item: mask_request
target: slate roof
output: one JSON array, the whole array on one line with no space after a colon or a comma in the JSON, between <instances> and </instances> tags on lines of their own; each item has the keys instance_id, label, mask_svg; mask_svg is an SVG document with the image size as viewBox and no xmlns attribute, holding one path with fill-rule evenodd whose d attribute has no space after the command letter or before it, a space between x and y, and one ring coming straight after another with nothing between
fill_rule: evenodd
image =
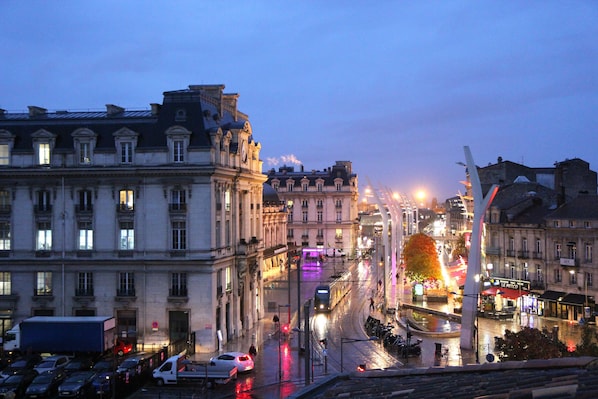
<instances>
[{"instance_id":1,"label":"slate roof","mask_svg":"<svg viewBox=\"0 0 598 399\"><path fill-rule=\"evenodd\" d=\"M309 386L289 397L293 399L306 398L316 399L339 398L380 398L437 399L448 398L453 399L466 398L505 399L544 398L596 398L598 394L598 358L588 357L581 357L514 362L489 363L459 367L408 369L380 371L376 370L335 375L314 385Z\"/></svg>"},{"instance_id":2,"label":"slate roof","mask_svg":"<svg viewBox=\"0 0 598 399\"><path fill-rule=\"evenodd\" d=\"M598 219L598 195L588 194L581 194L581 195L562 205L546 217L547 220L560 219L583 219L585 220Z\"/></svg>"}]
</instances>

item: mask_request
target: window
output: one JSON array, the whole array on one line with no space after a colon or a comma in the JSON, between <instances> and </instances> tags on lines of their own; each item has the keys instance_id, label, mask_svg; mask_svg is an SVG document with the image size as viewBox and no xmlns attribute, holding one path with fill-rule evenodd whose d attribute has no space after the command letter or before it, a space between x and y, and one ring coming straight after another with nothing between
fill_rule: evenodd
<instances>
[{"instance_id":1,"label":"window","mask_svg":"<svg viewBox=\"0 0 598 399\"><path fill-rule=\"evenodd\" d=\"M231 209L231 195L230 190L226 190L225 193L225 211L229 212Z\"/></svg>"},{"instance_id":2,"label":"window","mask_svg":"<svg viewBox=\"0 0 598 399\"><path fill-rule=\"evenodd\" d=\"M78 211L91 211L92 209L92 192L89 190L83 190L79 191L79 196Z\"/></svg>"},{"instance_id":3,"label":"window","mask_svg":"<svg viewBox=\"0 0 598 399\"><path fill-rule=\"evenodd\" d=\"M91 162L91 143L87 142L83 142L79 144L79 163L82 164L90 164Z\"/></svg>"},{"instance_id":4,"label":"window","mask_svg":"<svg viewBox=\"0 0 598 399\"><path fill-rule=\"evenodd\" d=\"M232 272L230 267L227 267L225 270L225 286L227 291L228 291L232 290Z\"/></svg>"},{"instance_id":5,"label":"window","mask_svg":"<svg viewBox=\"0 0 598 399\"><path fill-rule=\"evenodd\" d=\"M591 223L588 221L584 221L584 228L591 228Z\"/></svg>"},{"instance_id":6,"label":"window","mask_svg":"<svg viewBox=\"0 0 598 399\"><path fill-rule=\"evenodd\" d=\"M186 121L186 110L184 109L177 109L176 112L175 117L175 121L179 122L183 122Z\"/></svg>"},{"instance_id":7,"label":"window","mask_svg":"<svg viewBox=\"0 0 598 399\"><path fill-rule=\"evenodd\" d=\"M131 142L121 142L120 149L121 159L121 163L124 164L131 164L133 161L133 143Z\"/></svg>"},{"instance_id":8,"label":"window","mask_svg":"<svg viewBox=\"0 0 598 399\"><path fill-rule=\"evenodd\" d=\"M317 229L317 238L321 238L320 239L324 237L324 230L322 229Z\"/></svg>"},{"instance_id":9,"label":"window","mask_svg":"<svg viewBox=\"0 0 598 399\"><path fill-rule=\"evenodd\" d=\"M306 192L308 191L308 183L302 183L302 190Z\"/></svg>"},{"instance_id":10,"label":"window","mask_svg":"<svg viewBox=\"0 0 598 399\"><path fill-rule=\"evenodd\" d=\"M48 295L52 295L52 272L37 272L36 277L36 284L35 295L42 296Z\"/></svg>"},{"instance_id":11,"label":"window","mask_svg":"<svg viewBox=\"0 0 598 399\"><path fill-rule=\"evenodd\" d=\"M130 272L120 272L119 275L119 283L117 291L117 296L135 296L135 290L134 273Z\"/></svg>"},{"instance_id":12,"label":"window","mask_svg":"<svg viewBox=\"0 0 598 399\"><path fill-rule=\"evenodd\" d=\"M221 221L217 220L215 223L215 242L216 248L220 248L222 243L221 234Z\"/></svg>"},{"instance_id":13,"label":"window","mask_svg":"<svg viewBox=\"0 0 598 399\"><path fill-rule=\"evenodd\" d=\"M226 220L225 223L225 244L227 247L230 246L231 242L231 231L230 220Z\"/></svg>"},{"instance_id":14,"label":"window","mask_svg":"<svg viewBox=\"0 0 598 399\"><path fill-rule=\"evenodd\" d=\"M573 220L569 220L569 227L571 228L575 227L575 224Z\"/></svg>"},{"instance_id":15,"label":"window","mask_svg":"<svg viewBox=\"0 0 598 399\"><path fill-rule=\"evenodd\" d=\"M335 229L335 239L338 240L342 240L343 238L343 233L342 229Z\"/></svg>"},{"instance_id":16,"label":"window","mask_svg":"<svg viewBox=\"0 0 598 399\"><path fill-rule=\"evenodd\" d=\"M535 244L535 254L537 258L540 258L542 253L541 242L541 240L540 239L536 239Z\"/></svg>"},{"instance_id":17,"label":"window","mask_svg":"<svg viewBox=\"0 0 598 399\"><path fill-rule=\"evenodd\" d=\"M522 280L529 281L529 271L527 262L525 262L523 266L522 274L521 279Z\"/></svg>"},{"instance_id":18,"label":"window","mask_svg":"<svg viewBox=\"0 0 598 399\"><path fill-rule=\"evenodd\" d=\"M75 294L77 296L94 296L93 281L93 274L90 272L79 272L77 275L77 284Z\"/></svg>"},{"instance_id":19,"label":"window","mask_svg":"<svg viewBox=\"0 0 598 399\"><path fill-rule=\"evenodd\" d=\"M50 163L50 143L39 143L37 144L38 154L38 165L49 165Z\"/></svg>"},{"instance_id":20,"label":"window","mask_svg":"<svg viewBox=\"0 0 598 399\"><path fill-rule=\"evenodd\" d=\"M0 295L11 295L11 273L9 272L0 272Z\"/></svg>"},{"instance_id":21,"label":"window","mask_svg":"<svg viewBox=\"0 0 598 399\"><path fill-rule=\"evenodd\" d=\"M186 250L186 221L172 221L172 250Z\"/></svg>"},{"instance_id":22,"label":"window","mask_svg":"<svg viewBox=\"0 0 598 399\"><path fill-rule=\"evenodd\" d=\"M303 223L307 223L308 221L308 213L307 211L303 211L302 214L302 221Z\"/></svg>"},{"instance_id":23,"label":"window","mask_svg":"<svg viewBox=\"0 0 598 399\"><path fill-rule=\"evenodd\" d=\"M133 222L126 221L126 222L122 221L124 222L120 222L120 239L119 250L134 250L134 235Z\"/></svg>"},{"instance_id":24,"label":"window","mask_svg":"<svg viewBox=\"0 0 598 399\"><path fill-rule=\"evenodd\" d=\"M337 223L341 223L342 221L342 211L337 211L336 214L336 221Z\"/></svg>"},{"instance_id":25,"label":"window","mask_svg":"<svg viewBox=\"0 0 598 399\"><path fill-rule=\"evenodd\" d=\"M342 208L342 201L339 199L338 198L335 202L335 207L338 208Z\"/></svg>"},{"instance_id":26,"label":"window","mask_svg":"<svg viewBox=\"0 0 598 399\"><path fill-rule=\"evenodd\" d=\"M322 223L323 221L323 212L321 211L317 211L317 223Z\"/></svg>"},{"instance_id":27,"label":"window","mask_svg":"<svg viewBox=\"0 0 598 399\"><path fill-rule=\"evenodd\" d=\"M47 212L51 211L51 198L50 191L44 190L40 190L39 192L38 190L37 206L37 210L43 212Z\"/></svg>"},{"instance_id":28,"label":"window","mask_svg":"<svg viewBox=\"0 0 598 399\"><path fill-rule=\"evenodd\" d=\"M319 208L323 208L323 200L319 199L316 202L316 207Z\"/></svg>"},{"instance_id":29,"label":"window","mask_svg":"<svg viewBox=\"0 0 598 399\"><path fill-rule=\"evenodd\" d=\"M9 165L10 163L10 146L7 144L0 144L0 165Z\"/></svg>"},{"instance_id":30,"label":"window","mask_svg":"<svg viewBox=\"0 0 598 399\"><path fill-rule=\"evenodd\" d=\"M292 192L293 190L293 182L289 182L288 184L287 182L287 190L288 192Z\"/></svg>"},{"instance_id":31,"label":"window","mask_svg":"<svg viewBox=\"0 0 598 399\"><path fill-rule=\"evenodd\" d=\"M0 251L7 251L11 249L10 225L10 223L8 222L0 222Z\"/></svg>"},{"instance_id":32,"label":"window","mask_svg":"<svg viewBox=\"0 0 598 399\"><path fill-rule=\"evenodd\" d=\"M516 268L513 264L510 269L510 278L513 279L517 279L517 275Z\"/></svg>"},{"instance_id":33,"label":"window","mask_svg":"<svg viewBox=\"0 0 598 399\"><path fill-rule=\"evenodd\" d=\"M188 296L187 287L187 273L178 273L176 272L171 274L171 283L170 296Z\"/></svg>"},{"instance_id":34,"label":"window","mask_svg":"<svg viewBox=\"0 0 598 399\"><path fill-rule=\"evenodd\" d=\"M321 183L317 183L317 190L318 192L322 192L323 190L323 184Z\"/></svg>"},{"instance_id":35,"label":"window","mask_svg":"<svg viewBox=\"0 0 598 399\"><path fill-rule=\"evenodd\" d=\"M543 283L544 281L544 277L542 269L538 264L536 271L537 280L539 283Z\"/></svg>"},{"instance_id":36,"label":"window","mask_svg":"<svg viewBox=\"0 0 598 399\"><path fill-rule=\"evenodd\" d=\"M287 234L287 238L291 238L290 239L294 238L294 230L292 229L288 229Z\"/></svg>"},{"instance_id":37,"label":"window","mask_svg":"<svg viewBox=\"0 0 598 399\"><path fill-rule=\"evenodd\" d=\"M288 223L292 223L293 221L293 213L292 211L287 214L287 221Z\"/></svg>"},{"instance_id":38,"label":"window","mask_svg":"<svg viewBox=\"0 0 598 399\"><path fill-rule=\"evenodd\" d=\"M568 258L571 259L576 259L576 245L574 242L570 242L567 244L568 254Z\"/></svg>"},{"instance_id":39,"label":"window","mask_svg":"<svg viewBox=\"0 0 598 399\"><path fill-rule=\"evenodd\" d=\"M51 222L39 222L37 225L36 250L41 251L48 251L52 249L52 237Z\"/></svg>"},{"instance_id":40,"label":"window","mask_svg":"<svg viewBox=\"0 0 598 399\"><path fill-rule=\"evenodd\" d=\"M79 245L78 250L93 250L93 231L91 222L78 222L79 234Z\"/></svg>"},{"instance_id":41,"label":"window","mask_svg":"<svg viewBox=\"0 0 598 399\"><path fill-rule=\"evenodd\" d=\"M171 192L171 210L185 210L186 208L186 191L181 189L173 189Z\"/></svg>"},{"instance_id":42,"label":"window","mask_svg":"<svg viewBox=\"0 0 598 399\"><path fill-rule=\"evenodd\" d=\"M336 183L336 191L342 191L342 183Z\"/></svg>"},{"instance_id":43,"label":"window","mask_svg":"<svg viewBox=\"0 0 598 399\"><path fill-rule=\"evenodd\" d=\"M558 220L554 220L553 223L553 227L557 228L561 225L560 224Z\"/></svg>"},{"instance_id":44,"label":"window","mask_svg":"<svg viewBox=\"0 0 598 399\"><path fill-rule=\"evenodd\" d=\"M554 269L554 282L557 283L562 282L562 272L560 268L561 267L558 267Z\"/></svg>"},{"instance_id":45,"label":"window","mask_svg":"<svg viewBox=\"0 0 598 399\"><path fill-rule=\"evenodd\" d=\"M584 255L584 259L586 263L590 263L592 262L593 254L593 249L591 244L587 243L585 244Z\"/></svg>"},{"instance_id":46,"label":"window","mask_svg":"<svg viewBox=\"0 0 598 399\"><path fill-rule=\"evenodd\" d=\"M593 274L591 273L585 273L585 283L586 287L592 287L593 285Z\"/></svg>"},{"instance_id":47,"label":"window","mask_svg":"<svg viewBox=\"0 0 598 399\"><path fill-rule=\"evenodd\" d=\"M123 189L125 190L120 190L119 195L119 209L122 211L133 211L134 209L134 194L133 190Z\"/></svg>"},{"instance_id":48,"label":"window","mask_svg":"<svg viewBox=\"0 0 598 399\"><path fill-rule=\"evenodd\" d=\"M176 163L180 163L184 162L184 141L182 140L174 140L173 143L173 161Z\"/></svg>"},{"instance_id":49,"label":"window","mask_svg":"<svg viewBox=\"0 0 598 399\"><path fill-rule=\"evenodd\" d=\"M555 243L555 257L556 259L560 259L562 255L562 247L560 243Z\"/></svg>"},{"instance_id":50,"label":"window","mask_svg":"<svg viewBox=\"0 0 598 399\"><path fill-rule=\"evenodd\" d=\"M571 272L573 273L569 273L569 284L572 285L577 285L577 273L575 272Z\"/></svg>"}]
</instances>

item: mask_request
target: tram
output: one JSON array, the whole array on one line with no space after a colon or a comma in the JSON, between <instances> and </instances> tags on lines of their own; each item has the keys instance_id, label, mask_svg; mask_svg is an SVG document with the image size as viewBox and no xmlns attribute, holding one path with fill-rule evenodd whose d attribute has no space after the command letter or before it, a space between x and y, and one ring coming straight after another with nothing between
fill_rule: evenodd
<instances>
[{"instance_id":1,"label":"tram","mask_svg":"<svg viewBox=\"0 0 598 399\"><path fill-rule=\"evenodd\" d=\"M318 285L315 290L314 299L314 309L315 313L320 313L331 312L338 303L350 292L352 283L351 278L351 274L348 270L344 272L338 273L331 276L329 282L325 284Z\"/></svg>"}]
</instances>

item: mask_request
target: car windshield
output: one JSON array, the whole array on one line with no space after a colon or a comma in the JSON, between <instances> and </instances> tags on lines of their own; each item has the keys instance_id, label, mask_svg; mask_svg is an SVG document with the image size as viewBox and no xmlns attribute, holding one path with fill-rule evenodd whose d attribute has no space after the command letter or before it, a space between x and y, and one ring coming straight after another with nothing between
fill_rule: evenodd
<instances>
[{"instance_id":1,"label":"car windshield","mask_svg":"<svg viewBox=\"0 0 598 399\"><path fill-rule=\"evenodd\" d=\"M113 366L112 362L106 361L101 361L97 363L93 366L94 371L95 370L108 370L112 368L113 368Z\"/></svg>"},{"instance_id":2,"label":"car windshield","mask_svg":"<svg viewBox=\"0 0 598 399\"><path fill-rule=\"evenodd\" d=\"M22 375L16 374L18 375L13 375L8 377L5 381L4 383L7 385L14 384L18 384L22 380L24 376Z\"/></svg>"},{"instance_id":3,"label":"car windshield","mask_svg":"<svg viewBox=\"0 0 598 399\"><path fill-rule=\"evenodd\" d=\"M40 384L47 383L52 381L54 377L52 374L41 374L34 379L32 383L35 384Z\"/></svg>"},{"instance_id":4,"label":"car windshield","mask_svg":"<svg viewBox=\"0 0 598 399\"><path fill-rule=\"evenodd\" d=\"M50 368L54 366L55 362L56 361L43 361L37 365L36 364L36 368Z\"/></svg>"},{"instance_id":5,"label":"car windshield","mask_svg":"<svg viewBox=\"0 0 598 399\"><path fill-rule=\"evenodd\" d=\"M137 361L135 360L125 360L121 365L120 367L123 368L131 368L136 366L137 365Z\"/></svg>"}]
</instances>

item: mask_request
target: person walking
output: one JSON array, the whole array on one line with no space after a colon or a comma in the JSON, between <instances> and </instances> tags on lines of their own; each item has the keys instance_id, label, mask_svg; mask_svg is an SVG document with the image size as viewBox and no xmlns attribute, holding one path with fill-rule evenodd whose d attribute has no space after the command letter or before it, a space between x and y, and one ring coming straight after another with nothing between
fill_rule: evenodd
<instances>
[{"instance_id":1,"label":"person walking","mask_svg":"<svg viewBox=\"0 0 598 399\"><path fill-rule=\"evenodd\" d=\"M374 298L372 297L370 297L370 309L371 311L375 310L375 305Z\"/></svg>"}]
</instances>

